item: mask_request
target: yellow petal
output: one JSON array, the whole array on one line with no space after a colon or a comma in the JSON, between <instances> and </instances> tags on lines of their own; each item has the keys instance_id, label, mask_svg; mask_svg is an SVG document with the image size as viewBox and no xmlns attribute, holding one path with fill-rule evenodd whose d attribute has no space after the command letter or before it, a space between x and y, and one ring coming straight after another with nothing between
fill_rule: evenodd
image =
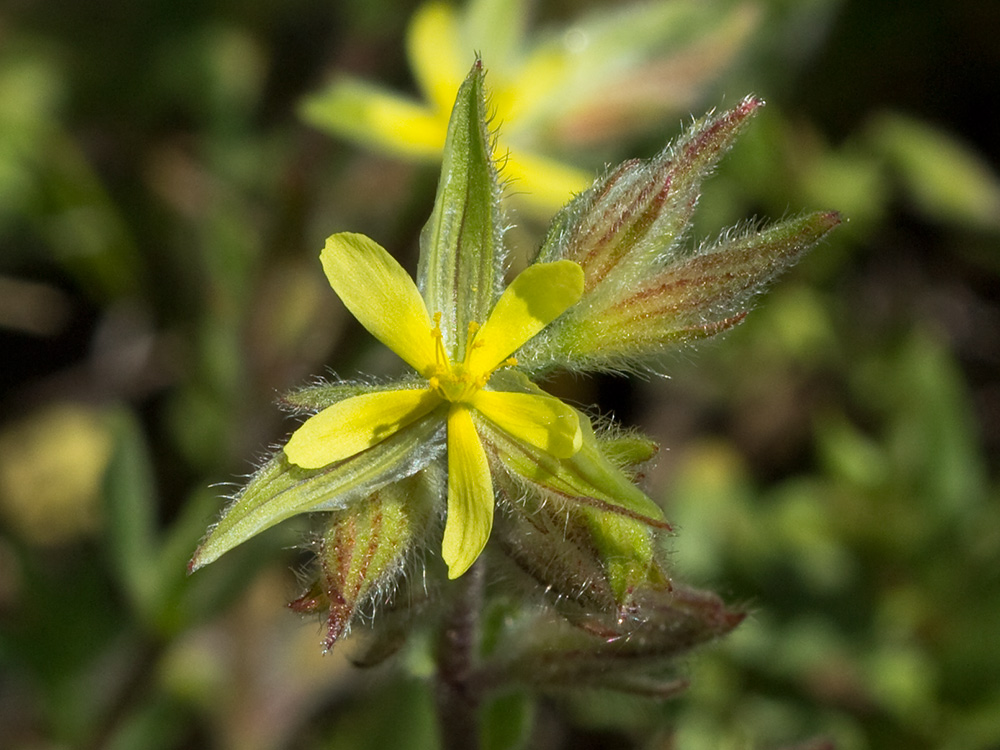
<instances>
[{"instance_id":1,"label":"yellow petal","mask_svg":"<svg viewBox=\"0 0 1000 750\"><path fill-rule=\"evenodd\" d=\"M379 443L426 414L442 401L434 391L422 389L375 392L349 398L334 404L306 420L291 436L284 450L289 462L306 469L316 469L350 457Z\"/></svg>"},{"instance_id":2,"label":"yellow petal","mask_svg":"<svg viewBox=\"0 0 1000 750\"><path fill-rule=\"evenodd\" d=\"M561 260L556 262L531 265L517 276L501 296L487 320L476 335L472 352L468 357L468 370L476 375L489 373L514 352L577 301L582 294L584 277L581 267L572 261Z\"/></svg>"},{"instance_id":3,"label":"yellow petal","mask_svg":"<svg viewBox=\"0 0 1000 750\"><path fill-rule=\"evenodd\" d=\"M435 365L435 340L432 334L433 325L422 298L411 277L385 249L363 234L339 233L328 238L320 257L329 283L350 311L366 329L420 373Z\"/></svg>"},{"instance_id":4,"label":"yellow petal","mask_svg":"<svg viewBox=\"0 0 1000 750\"><path fill-rule=\"evenodd\" d=\"M448 4L441 2L430 2L421 6L412 17L407 34L407 51L413 73L420 87L435 106L445 117L443 128L447 123L446 118L451 109L456 91L473 59L472 48L460 50L457 42L460 37L455 13Z\"/></svg>"},{"instance_id":5,"label":"yellow petal","mask_svg":"<svg viewBox=\"0 0 1000 750\"><path fill-rule=\"evenodd\" d=\"M579 450L582 444L582 435L577 414L571 407L553 396L499 391L480 390L474 396L471 403L482 415L515 438L547 452L559 458L569 458Z\"/></svg>"},{"instance_id":6,"label":"yellow petal","mask_svg":"<svg viewBox=\"0 0 1000 750\"><path fill-rule=\"evenodd\" d=\"M442 549L442 555L449 568L449 578L454 579L463 574L476 560L484 547L492 529L494 506L493 487L487 458L468 409L457 405L451 408L448 417L448 509Z\"/></svg>"},{"instance_id":7,"label":"yellow petal","mask_svg":"<svg viewBox=\"0 0 1000 750\"><path fill-rule=\"evenodd\" d=\"M325 90L306 99L301 110L303 118L315 127L406 158L439 159L445 140L447 118L425 105L385 91L365 82L343 76Z\"/></svg>"},{"instance_id":8,"label":"yellow petal","mask_svg":"<svg viewBox=\"0 0 1000 750\"><path fill-rule=\"evenodd\" d=\"M509 152L497 154L503 165L503 175L514 187L515 195L527 205L536 208L539 214L548 217L555 211L563 207L573 196L586 190L593 182L593 174L556 160L539 155L511 148Z\"/></svg>"}]
</instances>

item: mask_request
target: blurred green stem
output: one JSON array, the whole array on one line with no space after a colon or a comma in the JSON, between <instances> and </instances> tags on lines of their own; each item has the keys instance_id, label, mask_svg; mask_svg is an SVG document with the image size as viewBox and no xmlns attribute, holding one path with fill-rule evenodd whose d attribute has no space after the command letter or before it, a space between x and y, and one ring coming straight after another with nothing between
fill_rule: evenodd
<instances>
[{"instance_id":1,"label":"blurred green stem","mask_svg":"<svg viewBox=\"0 0 1000 750\"><path fill-rule=\"evenodd\" d=\"M97 750L111 746L117 734L125 723L132 717L150 696L152 684L151 675L155 674L155 667L163 653L163 645L158 642L144 642L140 646L131 663L129 672L121 682L107 712L95 729L89 740L80 745L82 750Z\"/></svg>"},{"instance_id":2,"label":"blurred green stem","mask_svg":"<svg viewBox=\"0 0 1000 750\"><path fill-rule=\"evenodd\" d=\"M480 686L474 677L478 644L479 617L483 598L483 567L480 561L456 582L458 589L442 628L437 654L437 677L436 696L443 750L477 750L480 746L478 720L478 713L482 696Z\"/></svg>"}]
</instances>

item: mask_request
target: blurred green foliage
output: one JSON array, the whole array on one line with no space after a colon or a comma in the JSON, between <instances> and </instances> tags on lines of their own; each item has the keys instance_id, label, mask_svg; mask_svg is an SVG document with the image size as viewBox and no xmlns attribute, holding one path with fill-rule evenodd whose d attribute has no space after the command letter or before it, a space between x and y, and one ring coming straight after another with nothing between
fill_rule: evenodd
<instances>
[{"instance_id":1,"label":"blurred green foliage","mask_svg":"<svg viewBox=\"0 0 1000 750\"><path fill-rule=\"evenodd\" d=\"M184 565L230 482L251 469L246 460L289 429L271 401L322 368L387 372L394 365L345 319L315 265L324 236L345 229L367 233L405 259L433 199L436 167L403 163L320 134L296 118L299 104L341 72L403 93L417 91L403 48L414 2L10 2L0 9L0 574L0 746L14 748L221 748L434 747L436 734L419 647L394 668L354 671L343 653L320 657L320 630L278 606L294 594L300 532L283 526L190 579ZM754 7L755 25L730 62L707 80L698 67L679 79L692 114L757 93L770 103L709 184L698 214L698 237L751 217L836 207L849 220L723 341L676 360L671 381L628 386L617 378L554 384L566 396L635 421L667 447L648 483L678 527L673 556L679 580L710 587L754 612L732 637L691 660L688 692L666 704L592 694L556 695L534 705L518 694L502 695L489 710L487 747L582 747L773 748L829 737L841 748L995 748L1000 742L1000 640L1000 485L998 479L1000 324L996 121L982 108L1000 66L992 33L1000 19L990 3L862 3L857 0L719 2L718 7ZM676 112L590 150L559 152L579 170L630 156L649 156L679 131ZM568 29L588 11L611 12L618 4L537 0L526 28ZM543 225L526 213L513 231L526 248L536 244Z\"/></svg>"}]
</instances>

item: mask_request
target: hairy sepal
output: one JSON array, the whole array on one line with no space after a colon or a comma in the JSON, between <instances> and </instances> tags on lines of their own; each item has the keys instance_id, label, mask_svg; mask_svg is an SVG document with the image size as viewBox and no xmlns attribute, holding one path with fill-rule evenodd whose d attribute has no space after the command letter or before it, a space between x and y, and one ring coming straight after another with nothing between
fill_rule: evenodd
<instances>
[{"instance_id":1,"label":"hairy sepal","mask_svg":"<svg viewBox=\"0 0 1000 750\"><path fill-rule=\"evenodd\" d=\"M555 494L601 510L611 509L619 513L631 516L650 525L665 529L670 528L663 516L662 510L634 484L628 476L602 454L587 416L577 412L583 441L580 450L570 458L559 458L516 439L484 422L479 422L483 439L494 446L496 455L505 469L521 479Z\"/></svg>"},{"instance_id":2,"label":"hairy sepal","mask_svg":"<svg viewBox=\"0 0 1000 750\"><path fill-rule=\"evenodd\" d=\"M649 579L655 553L654 537L657 532L671 529L660 508L635 485L632 478L605 455L586 415L577 412L582 439L580 449L571 457L559 458L515 438L482 420L479 425L481 435L495 461L520 489L505 494L525 496L527 502L572 510L569 518L580 527L573 535L587 542L582 546L572 539L566 549L581 548L554 564L568 569L574 566L593 567L572 559L577 553L592 556L605 577L611 598L619 608L623 606L636 586ZM501 376L505 386L534 392L540 390L520 374L509 372ZM539 555L529 566L542 571L546 566L545 558L550 552L525 550L529 557ZM585 573L577 577L579 583L591 576Z\"/></svg>"},{"instance_id":3,"label":"hairy sepal","mask_svg":"<svg viewBox=\"0 0 1000 750\"><path fill-rule=\"evenodd\" d=\"M594 687L662 698L671 696L684 688L685 683L673 676L677 659L684 656L700 645L728 634L745 619L745 612L727 607L719 597L709 592L683 587L670 589L646 589L639 594L632 616L620 618L610 630L588 631L584 628L572 628L556 618L537 617L523 620L519 627L509 629L495 650L506 657L499 669L500 676L542 689Z\"/></svg>"},{"instance_id":4,"label":"hairy sepal","mask_svg":"<svg viewBox=\"0 0 1000 750\"><path fill-rule=\"evenodd\" d=\"M416 422L377 445L350 458L317 470L302 469L290 463L281 450L277 453L256 473L228 507L189 562L189 570L193 571L212 562L229 550L281 521L302 513L345 509L353 501L418 471L440 455L444 448L443 433L439 419L428 417Z\"/></svg>"},{"instance_id":5,"label":"hairy sepal","mask_svg":"<svg viewBox=\"0 0 1000 750\"><path fill-rule=\"evenodd\" d=\"M774 278L796 262L841 221L836 212L818 212L782 222L759 231L753 229L726 233L714 243L706 243L689 257L676 258L656 272L637 280L583 309L557 321L541 344L562 366L601 370L637 369L655 364L656 357L673 347L715 335L744 321L753 298Z\"/></svg>"},{"instance_id":6,"label":"hairy sepal","mask_svg":"<svg viewBox=\"0 0 1000 750\"><path fill-rule=\"evenodd\" d=\"M578 262L585 274L585 289L581 301L529 343L518 356L523 367L535 372L557 367L610 371L642 370L654 365L659 356L677 345L715 335L743 321L747 301L762 285L796 260L840 220L835 213L812 214L762 231L728 232L716 243L693 247L684 240L704 180L764 102L750 96L733 109L698 120L680 139L649 161L631 160L612 170L557 214L537 258L538 262L566 258Z\"/></svg>"},{"instance_id":7,"label":"hairy sepal","mask_svg":"<svg viewBox=\"0 0 1000 750\"><path fill-rule=\"evenodd\" d=\"M667 254L679 252L679 242L688 225L698 199L701 182L732 145L751 117L764 103L751 96L734 109L696 121L682 137L669 145L651 160L634 159L625 162L596 181L592 187L565 207L555 218L537 258L541 262L565 258L580 263L585 275L585 301L591 301L609 293L617 275L644 270Z\"/></svg>"},{"instance_id":8,"label":"hairy sepal","mask_svg":"<svg viewBox=\"0 0 1000 750\"><path fill-rule=\"evenodd\" d=\"M502 495L514 499L503 504L495 532L505 553L524 572L534 579L551 605L571 622L590 630L608 629L629 607L634 592L643 587L669 588L670 582L656 557L656 541L660 530L636 518L609 510L600 511L530 485L506 472L498 472L498 482Z\"/></svg>"},{"instance_id":9,"label":"hairy sepal","mask_svg":"<svg viewBox=\"0 0 1000 750\"><path fill-rule=\"evenodd\" d=\"M446 341L454 361L464 357L465 333L470 322L483 323L501 292L504 262L500 205L500 190L487 123L483 66L478 59L458 92L448 129L439 184L432 215L421 233L418 284L429 312L442 314L441 330L456 332L455 341Z\"/></svg>"},{"instance_id":10,"label":"hairy sepal","mask_svg":"<svg viewBox=\"0 0 1000 750\"><path fill-rule=\"evenodd\" d=\"M327 632L322 645L327 652L348 632L353 621L365 610L373 611L380 601L389 598L409 552L416 546L424 542L435 521L435 501L440 492L440 486L427 471L423 471L382 488L344 509L330 514L317 547L318 575L316 582L301 596L288 606L297 612L327 611Z\"/></svg>"},{"instance_id":11,"label":"hairy sepal","mask_svg":"<svg viewBox=\"0 0 1000 750\"><path fill-rule=\"evenodd\" d=\"M321 381L297 388L281 396L278 403L290 412L299 413L310 413L317 412L340 401L356 396L371 392L426 388L426 382L416 377L402 380L380 383L372 383L352 381L327 382Z\"/></svg>"}]
</instances>

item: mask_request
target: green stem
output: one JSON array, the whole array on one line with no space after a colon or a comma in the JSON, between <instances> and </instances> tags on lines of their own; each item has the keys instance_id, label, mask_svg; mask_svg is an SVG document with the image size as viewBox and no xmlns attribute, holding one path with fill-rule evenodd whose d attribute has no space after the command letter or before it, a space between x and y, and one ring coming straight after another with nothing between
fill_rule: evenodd
<instances>
[{"instance_id":1,"label":"green stem","mask_svg":"<svg viewBox=\"0 0 1000 750\"><path fill-rule=\"evenodd\" d=\"M451 610L444 621L438 644L436 698L444 750L477 750L480 744L478 715L482 697L480 686L474 675L476 666L479 635L479 621L482 604L484 575L482 562L478 562L455 583L457 587Z\"/></svg>"}]
</instances>

